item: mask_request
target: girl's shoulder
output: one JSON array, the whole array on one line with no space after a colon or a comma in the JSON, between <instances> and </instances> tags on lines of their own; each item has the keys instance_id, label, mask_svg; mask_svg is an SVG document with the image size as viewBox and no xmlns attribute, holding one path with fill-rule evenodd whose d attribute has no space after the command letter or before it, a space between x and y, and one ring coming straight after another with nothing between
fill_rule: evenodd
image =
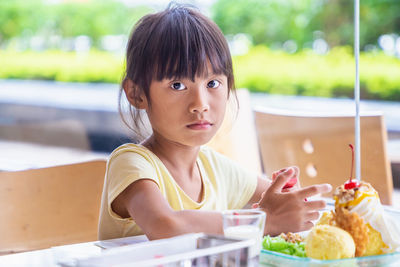
<instances>
[{"instance_id":1,"label":"girl's shoulder","mask_svg":"<svg viewBox=\"0 0 400 267\"><path fill-rule=\"evenodd\" d=\"M150 152L148 149L143 146L139 144L129 143L125 143L114 149L110 155L110 158L120 155L120 154L129 152L136 153L146 153Z\"/></svg>"},{"instance_id":2,"label":"girl's shoulder","mask_svg":"<svg viewBox=\"0 0 400 267\"><path fill-rule=\"evenodd\" d=\"M125 143L116 148L112 151L111 156L116 154L120 154L121 153L130 151L134 152L136 151L140 151L147 148L139 144L131 143Z\"/></svg>"},{"instance_id":3,"label":"girl's shoulder","mask_svg":"<svg viewBox=\"0 0 400 267\"><path fill-rule=\"evenodd\" d=\"M122 158L127 159L125 158L136 159L141 159L147 161L151 163L156 163L158 160L157 156L154 154L148 149L142 145L138 144L131 143L127 143L120 146L113 150L109 157L109 162L111 162Z\"/></svg>"}]
</instances>

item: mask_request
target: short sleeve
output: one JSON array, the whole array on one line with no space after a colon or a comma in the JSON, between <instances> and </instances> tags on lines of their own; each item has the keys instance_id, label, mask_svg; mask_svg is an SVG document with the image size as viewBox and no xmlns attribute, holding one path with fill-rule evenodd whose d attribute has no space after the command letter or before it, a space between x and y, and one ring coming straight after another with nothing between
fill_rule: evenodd
<instances>
[{"instance_id":1,"label":"short sleeve","mask_svg":"<svg viewBox=\"0 0 400 267\"><path fill-rule=\"evenodd\" d=\"M144 156L139 154L135 152L125 152L110 158L109 163L107 175L108 185L108 202L111 206L112 201L124 190L131 184L136 181L142 179L152 179L159 187L159 183L155 168Z\"/></svg>"},{"instance_id":2,"label":"short sleeve","mask_svg":"<svg viewBox=\"0 0 400 267\"><path fill-rule=\"evenodd\" d=\"M225 187L219 192L224 192L228 206L228 209L241 209L249 202L253 195L256 189L257 185L257 181L258 173L249 171L245 169L237 163L225 156L216 152L209 148L205 148L204 152L209 155L210 159L212 162L213 168L215 171L216 179L220 180L222 186Z\"/></svg>"}]
</instances>

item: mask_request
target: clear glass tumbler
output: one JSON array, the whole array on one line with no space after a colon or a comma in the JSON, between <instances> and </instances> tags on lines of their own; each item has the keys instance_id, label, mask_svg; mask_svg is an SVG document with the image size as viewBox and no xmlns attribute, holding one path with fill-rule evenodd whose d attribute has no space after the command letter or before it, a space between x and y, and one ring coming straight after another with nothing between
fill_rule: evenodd
<instances>
[{"instance_id":1,"label":"clear glass tumbler","mask_svg":"<svg viewBox=\"0 0 400 267\"><path fill-rule=\"evenodd\" d=\"M255 243L249 250L249 257L252 258L260 254L261 249L261 245L263 236L266 217L266 213L260 210L254 209L242 209L240 210L227 210L222 212L223 220L223 228L225 237L240 239L254 239Z\"/></svg>"}]
</instances>

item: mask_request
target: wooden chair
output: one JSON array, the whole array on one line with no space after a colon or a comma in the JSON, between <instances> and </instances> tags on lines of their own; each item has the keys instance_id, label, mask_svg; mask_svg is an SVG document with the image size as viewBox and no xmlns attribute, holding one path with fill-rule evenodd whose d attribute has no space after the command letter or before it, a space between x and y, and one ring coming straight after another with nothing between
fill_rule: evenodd
<instances>
[{"instance_id":1,"label":"wooden chair","mask_svg":"<svg viewBox=\"0 0 400 267\"><path fill-rule=\"evenodd\" d=\"M349 178L351 167L351 151L348 144L354 144L354 115L329 114L325 115L297 114L285 111L259 108L255 110L255 119L264 170L266 174L270 174L274 171L288 166L295 165L300 166L302 187L317 183L331 183L334 189ZM371 183L379 193L382 203L390 205L392 201L393 180L386 149L387 134L382 113L374 113L361 116L361 179Z\"/></svg>"},{"instance_id":2,"label":"wooden chair","mask_svg":"<svg viewBox=\"0 0 400 267\"><path fill-rule=\"evenodd\" d=\"M106 165L105 159L67 165L13 172L0 172L0 254L47 248L52 246L97 240L98 219Z\"/></svg>"},{"instance_id":3,"label":"wooden chair","mask_svg":"<svg viewBox=\"0 0 400 267\"><path fill-rule=\"evenodd\" d=\"M255 129L253 114L250 102L250 95L248 91L244 89L236 90L239 104L239 110L237 110L237 103L232 94L229 102L224 120L221 127L213 138L207 145L209 146L218 152L232 159L237 162L245 168L251 171L261 173L261 164Z\"/></svg>"}]
</instances>

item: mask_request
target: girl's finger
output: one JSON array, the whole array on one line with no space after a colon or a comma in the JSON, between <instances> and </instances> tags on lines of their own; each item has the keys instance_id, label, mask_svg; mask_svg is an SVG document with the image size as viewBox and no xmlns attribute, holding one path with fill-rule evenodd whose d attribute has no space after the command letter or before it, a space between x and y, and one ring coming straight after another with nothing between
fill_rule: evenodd
<instances>
[{"instance_id":1,"label":"girl's finger","mask_svg":"<svg viewBox=\"0 0 400 267\"><path fill-rule=\"evenodd\" d=\"M292 168L287 168L286 170L278 175L275 180L273 180L270 186L269 190L271 190L274 192L281 192L284 186L289 179L290 178L292 177L294 173L294 169Z\"/></svg>"},{"instance_id":2,"label":"girl's finger","mask_svg":"<svg viewBox=\"0 0 400 267\"><path fill-rule=\"evenodd\" d=\"M281 173L286 171L287 169L288 168L284 168L277 171L274 171L272 174L272 180L275 180L277 176Z\"/></svg>"},{"instance_id":3,"label":"girl's finger","mask_svg":"<svg viewBox=\"0 0 400 267\"><path fill-rule=\"evenodd\" d=\"M326 201L322 200L316 200L314 201L308 201L304 203L304 204L308 211L309 210L320 210L325 208L326 206Z\"/></svg>"},{"instance_id":4,"label":"girl's finger","mask_svg":"<svg viewBox=\"0 0 400 267\"><path fill-rule=\"evenodd\" d=\"M320 215L321 214L317 211L312 211L314 212L310 212L306 214L305 219L305 220L310 221L314 221L318 219L319 219Z\"/></svg>"},{"instance_id":5,"label":"girl's finger","mask_svg":"<svg viewBox=\"0 0 400 267\"><path fill-rule=\"evenodd\" d=\"M314 223L310 221L305 221L303 225L299 231L303 231L310 230L314 225Z\"/></svg>"},{"instance_id":6,"label":"girl's finger","mask_svg":"<svg viewBox=\"0 0 400 267\"><path fill-rule=\"evenodd\" d=\"M314 185L306 187L302 189L298 190L299 194L299 195L301 198L305 198L313 196L319 194L327 193L331 191L332 190L332 186L329 184L317 184L319 185Z\"/></svg>"},{"instance_id":7,"label":"girl's finger","mask_svg":"<svg viewBox=\"0 0 400 267\"><path fill-rule=\"evenodd\" d=\"M280 169L282 170L274 171L272 174L272 180L275 180L278 175L286 170L287 169Z\"/></svg>"},{"instance_id":8,"label":"girl's finger","mask_svg":"<svg viewBox=\"0 0 400 267\"><path fill-rule=\"evenodd\" d=\"M299 188L301 188L300 181L300 169L296 166L292 166L293 169L294 167L295 173L295 177L297 178L297 182L294 187Z\"/></svg>"},{"instance_id":9,"label":"girl's finger","mask_svg":"<svg viewBox=\"0 0 400 267\"><path fill-rule=\"evenodd\" d=\"M293 168L295 172L294 176L297 178L299 177L300 173L300 171L298 167L296 166L291 166L291 168Z\"/></svg>"}]
</instances>

